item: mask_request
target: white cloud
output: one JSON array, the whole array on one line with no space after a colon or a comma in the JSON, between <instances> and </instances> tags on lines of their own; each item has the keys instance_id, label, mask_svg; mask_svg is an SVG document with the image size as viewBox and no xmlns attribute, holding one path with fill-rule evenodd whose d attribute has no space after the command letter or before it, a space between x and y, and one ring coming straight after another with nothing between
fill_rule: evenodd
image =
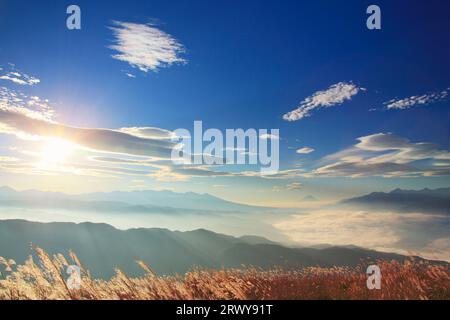
<instances>
[{"instance_id":1,"label":"white cloud","mask_svg":"<svg viewBox=\"0 0 450 320\"><path fill-rule=\"evenodd\" d=\"M324 107L330 107L341 104L347 100L351 100L353 96L357 95L361 91L366 90L357 86L350 82L340 82L331 86L327 90L319 91L308 97L301 102L299 107L292 111L283 115L283 119L287 121L297 121L310 116L313 110Z\"/></svg>"},{"instance_id":2,"label":"white cloud","mask_svg":"<svg viewBox=\"0 0 450 320\"><path fill-rule=\"evenodd\" d=\"M436 145L424 142L412 143L407 139L388 133L379 133L358 138L359 142L351 147L325 157L321 162L323 165L312 172L313 175L355 177L378 176L390 177L419 176L446 176L450 175L450 152L438 149ZM438 165L435 165L435 160L439 160Z\"/></svg>"},{"instance_id":3,"label":"white cloud","mask_svg":"<svg viewBox=\"0 0 450 320\"><path fill-rule=\"evenodd\" d=\"M303 188L303 185L299 182L293 182L284 186L276 185L272 187L272 191L275 192L281 192L286 190L290 191L294 191L299 190Z\"/></svg>"},{"instance_id":4,"label":"white cloud","mask_svg":"<svg viewBox=\"0 0 450 320\"><path fill-rule=\"evenodd\" d=\"M311 153L315 151L313 148L308 147L304 147L299 149L295 152L297 153L300 154L307 154Z\"/></svg>"},{"instance_id":5,"label":"white cloud","mask_svg":"<svg viewBox=\"0 0 450 320\"><path fill-rule=\"evenodd\" d=\"M299 190L303 188L303 185L299 182L292 182L292 183L287 185L287 189L291 191L295 190Z\"/></svg>"},{"instance_id":6,"label":"white cloud","mask_svg":"<svg viewBox=\"0 0 450 320\"><path fill-rule=\"evenodd\" d=\"M82 149L94 155L77 159L78 163L65 163L60 167L51 170L66 173L116 176L117 175L141 175L163 181L174 181L185 180L192 177L204 178L209 177L242 177L272 179L288 179L298 177L301 170L281 170L274 174L262 176L259 170L251 171L231 172L214 170L209 166L181 165L175 166L171 160L172 148L178 144L172 141L176 133L166 129L154 127L127 127L116 129L76 127L60 123L53 119L54 109L48 100L33 96L28 96L20 92L0 87L0 134L7 134L32 143L42 147L42 143L50 139L61 139L72 143L76 149ZM17 164L0 157L1 163L0 170L4 170L32 174L41 174L42 170L36 167L35 157L39 157L38 153L29 151L20 153L27 158L31 157L34 162L24 162L19 158ZM152 172L139 170L121 169L116 166L144 168ZM100 162L106 166L91 165L91 162ZM246 152L245 149L240 150L236 152ZM48 169L44 174L49 174Z\"/></svg>"},{"instance_id":7,"label":"white cloud","mask_svg":"<svg viewBox=\"0 0 450 320\"><path fill-rule=\"evenodd\" d=\"M422 251L433 252L437 257L447 259L450 255L449 238L442 238L446 233L446 226L450 222L449 217L419 213L400 214L395 212L381 212L334 208L330 209L320 209L307 214L300 214L292 216L273 225L295 242L307 245L329 244L336 245L355 245L367 248L394 251L402 253L406 251Z\"/></svg>"},{"instance_id":8,"label":"white cloud","mask_svg":"<svg viewBox=\"0 0 450 320\"><path fill-rule=\"evenodd\" d=\"M21 85L34 85L39 83L40 79L34 77L24 73L17 69L13 64L9 64L9 71L5 72L4 71L7 71L0 67L0 71L3 71L0 75L0 80L3 80L10 81L16 84Z\"/></svg>"},{"instance_id":9,"label":"white cloud","mask_svg":"<svg viewBox=\"0 0 450 320\"><path fill-rule=\"evenodd\" d=\"M63 139L90 150L109 153L118 153L136 156L170 158L172 148L175 144L171 140L172 133L168 130L152 127L134 127L118 129L88 128L73 127L59 123L53 120L54 110L48 100L33 96L29 97L23 93L0 87L0 133L14 135L20 139L29 140L41 140L49 138L58 138Z\"/></svg>"},{"instance_id":10,"label":"white cloud","mask_svg":"<svg viewBox=\"0 0 450 320\"><path fill-rule=\"evenodd\" d=\"M109 47L118 52L112 56L115 59L127 62L133 67L137 68L143 72L156 71L160 68L166 67L176 63L183 63L187 61L179 55L184 52L184 47L175 39L170 35L150 24L141 24L115 21L114 26L109 28L113 31L115 37L114 44Z\"/></svg>"},{"instance_id":11,"label":"white cloud","mask_svg":"<svg viewBox=\"0 0 450 320\"><path fill-rule=\"evenodd\" d=\"M12 90L5 87L0 87L0 110L7 110L12 111L26 115L33 118L46 120L50 121L54 115L54 107L48 99L43 99L36 96L28 96L19 91Z\"/></svg>"},{"instance_id":12,"label":"white cloud","mask_svg":"<svg viewBox=\"0 0 450 320\"><path fill-rule=\"evenodd\" d=\"M261 139L266 140L278 140L280 139L278 135L270 134L262 134L258 137Z\"/></svg>"},{"instance_id":13,"label":"white cloud","mask_svg":"<svg viewBox=\"0 0 450 320\"><path fill-rule=\"evenodd\" d=\"M127 158L104 157L98 156L92 157L88 160L126 166L152 167L158 171L150 173L143 171L102 167L83 164L74 164L70 165L78 172L81 170L85 171L106 172L118 174L137 175L142 174L163 181L185 180L191 177L261 177L260 171L248 172L231 172L211 170L208 166L182 165L175 165L170 161L172 149L176 144L171 138L174 134L168 130L152 127L132 127L117 129L93 128L82 128L65 125L43 117L40 113L30 110L25 103L25 107L17 106L0 107L0 133L13 135L22 140L41 141L51 138L63 139L81 148L97 154L119 154ZM273 175L264 176L264 178L281 179L287 178L297 175L297 170L279 172ZM22 170L34 170L33 165L26 164L25 168L20 164ZM19 169L16 165L9 164L8 169ZM131 157L139 158L140 160L128 159Z\"/></svg>"},{"instance_id":14,"label":"white cloud","mask_svg":"<svg viewBox=\"0 0 450 320\"><path fill-rule=\"evenodd\" d=\"M176 137L176 134L173 132L165 129L153 127L125 127L127 128L122 128L118 130L125 133L126 133L143 138L156 139L172 139Z\"/></svg>"},{"instance_id":15,"label":"white cloud","mask_svg":"<svg viewBox=\"0 0 450 320\"><path fill-rule=\"evenodd\" d=\"M13 92L6 91L6 102L0 99L0 133L13 135L22 140L38 142L37 147L49 139L58 138L73 143L76 149L83 149L95 154L120 154L126 157L134 157L141 160L133 160L101 157L79 158L74 162L69 162L49 168L41 168L38 161L25 160L30 157L34 158L39 157L40 153L27 152L25 159L19 159L13 163L10 158L0 157L0 170L16 173L36 175L62 173L68 174L116 177L126 175L132 175L152 177L159 171L170 170L169 166L164 166L158 163L162 158L169 162L172 148L175 144L169 139L171 132L167 130L153 127L138 127L117 129L91 128L74 127L58 123L47 117L45 112L41 112L35 104L41 105L42 99L35 97L29 98L24 95ZM145 171L118 167L117 165L145 167ZM92 165L91 161L101 161L108 166ZM37 107L37 110L32 110L31 107Z\"/></svg>"},{"instance_id":16,"label":"white cloud","mask_svg":"<svg viewBox=\"0 0 450 320\"><path fill-rule=\"evenodd\" d=\"M91 150L101 152L127 154L128 155L153 157L170 158L172 148L175 144L170 141L159 139L144 138L117 130L98 128L85 128L73 127L41 119L36 119L24 114L9 110L2 110L0 107L0 132L17 135L20 139L24 135L40 138L58 138L66 140Z\"/></svg>"},{"instance_id":17,"label":"white cloud","mask_svg":"<svg viewBox=\"0 0 450 320\"><path fill-rule=\"evenodd\" d=\"M424 249L419 252L423 257L431 259L442 259L448 261L450 261L450 237L446 237L448 238L439 238L431 241Z\"/></svg>"},{"instance_id":18,"label":"white cloud","mask_svg":"<svg viewBox=\"0 0 450 320\"><path fill-rule=\"evenodd\" d=\"M282 231L293 240L297 242L311 244L356 245L367 247L384 246L391 245L400 240L392 228L393 223L398 215L392 214L389 218L386 213L383 219L378 216L370 214L366 212L346 212L335 210L330 211L324 210L320 210L310 214L300 215L296 215L287 220L275 224L274 227Z\"/></svg>"},{"instance_id":19,"label":"white cloud","mask_svg":"<svg viewBox=\"0 0 450 320\"><path fill-rule=\"evenodd\" d=\"M437 102L442 101L448 98L448 95L450 88L439 92L430 93L421 95L412 96L407 98L401 99L393 99L389 101L384 103L387 109L397 109L399 110L408 109L415 106L426 105Z\"/></svg>"},{"instance_id":20,"label":"white cloud","mask_svg":"<svg viewBox=\"0 0 450 320\"><path fill-rule=\"evenodd\" d=\"M295 179L301 177L305 175L305 173L303 169L288 169L284 170L279 170L275 173L270 174L261 176L260 172L258 171L244 171L239 173L239 175L249 177L261 177L265 179L272 180L282 180Z\"/></svg>"}]
</instances>

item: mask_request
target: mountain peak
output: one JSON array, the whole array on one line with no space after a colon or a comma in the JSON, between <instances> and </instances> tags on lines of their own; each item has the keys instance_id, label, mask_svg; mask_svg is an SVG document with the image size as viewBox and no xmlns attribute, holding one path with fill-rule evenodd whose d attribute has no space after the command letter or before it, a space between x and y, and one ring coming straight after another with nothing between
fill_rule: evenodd
<instances>
[{"instance_id":1,"label":"mountain peak","mask_svg":"<svg viewBox=\"0 0 450 320\"><path fill-rule=\"evenodd\" d=\"M405 190L397 188L388 193L382 192L375 192L358 197L349 199L342 201L343 204L347 204L363 206L373 208L379 210L393 210L399 212L418 212L429 213L450 214L450 188L431 189L427 188L420 190Z\"/></svg>"}]
</instances>

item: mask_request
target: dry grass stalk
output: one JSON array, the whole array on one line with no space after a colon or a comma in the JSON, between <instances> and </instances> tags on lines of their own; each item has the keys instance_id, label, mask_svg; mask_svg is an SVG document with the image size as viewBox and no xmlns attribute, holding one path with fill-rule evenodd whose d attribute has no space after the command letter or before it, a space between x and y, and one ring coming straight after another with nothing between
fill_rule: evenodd
<instances>
[{"instance_id":1,"label":"dry grass stalk","mask_svg":"<svg viewBox=\"0 0 450 320\"><path fill-rule=\"evenodd\" d=\"M58 299L105 299L122 300L195 299L234 299L238 300L257 299L376 299L393 299L397 300L412 299L450 299L450 271L448 266L430 264L422 261L418 262L413 260L402 263L394 261L379 261L378 265L382 271L382 290L368 290L366 286L366 277L364 265L354 268L344 268L340 267L326 268L313 267L296 270L284 270L280 268L269 271L265 271L253 268L220 270L206 270L196 269L181 276L157 276L153 270L141 260L137 262L145 272L144 277L130 278L120 270L116 270L116 275L109 281L92 279L89 272L84 268L76 255L70 251L71 261L82 269L81 287L76 290L69 289L65 279L65 272L69 263L62 254L53 255L53 260L43 249L35 248L39 261L36 265L31 255L23 265L16 266L14 261L0 257L0 265L4 265L0 281L0 299L33 299L37 300Z\"/></svg>"}]
</instances>

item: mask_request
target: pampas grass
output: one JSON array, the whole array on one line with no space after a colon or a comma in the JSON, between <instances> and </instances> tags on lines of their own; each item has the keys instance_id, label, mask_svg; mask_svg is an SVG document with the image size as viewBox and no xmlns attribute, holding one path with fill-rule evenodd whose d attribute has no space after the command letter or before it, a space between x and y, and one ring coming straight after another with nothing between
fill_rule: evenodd
<instances>
[{"instance_id":1,"label":"pampas grass","mask_svg":"<svg viewBox=\"0 0 450 320\"><path fill-rule=\"evenodd\" d=\"M145 271L145 275L137 278L130 278L120 270L116 270L115 276L108 281L91 278L89 271L85 269L75 253L70 252L70 264L79 266L81 273L81 285L79 289L70 289L66 281L66 272L69 262L62 254L50 256L41 248L36 248L37 262L30 256L23 265L18 265L13 261L0 257L0 265L3 265L0 281L0 299L7 300L162 300L198 299L228 300L329 299L365 300L372 299L406 300L450 299L450 271L448 265L435 265L427 262L411 260L404 263L393 261L377 261L382 273L382 290L368 290L366 284L365 263L355 268L345 268L341 267L325 268L315 267L296 270L285 270L278 268L268 271L251 268L244 269L210 270L196 269L181 276L158 276L144 261L137 261L138 265Z\"/></svg>"}]
</instances>

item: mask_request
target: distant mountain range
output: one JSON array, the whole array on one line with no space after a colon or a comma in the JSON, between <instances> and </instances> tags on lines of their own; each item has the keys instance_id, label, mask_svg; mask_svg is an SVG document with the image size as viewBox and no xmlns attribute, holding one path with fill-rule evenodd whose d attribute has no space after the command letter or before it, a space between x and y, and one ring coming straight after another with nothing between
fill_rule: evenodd
<instances>
[{"instance_id":1,"label":"distant mountain range","mask_svg":"<svg viewBox=\"0 0 450 320\"><path fill-rule=\"evenodd\" d=\"M199 194L191 192L185 193L178 193L170 191L155 191L151 190L124 192L117 191L108 193L90 193L75 195L69 195L61 193L36 191L37 190L17 191L8 187L0 187L0 207L9 207L35 209L51 209L75 211L90 211L99 213L104 212L117 213L115 212L128 213L144 213L167 214L193 213L197 214L217 212L251 212L268 210L269 208L245 205L232 202L221 199L208 194Z\"/></svg>"},{"instance_id":2,"label":"distant mountain range","mask_svg":"<svg viewBox=\"0 0 450 320\"><path fill-rule=\"evenodd\" d=\"M13 259L18 263L22 263L31 253L30 244L41 247L51 254L56 253L66 254L72 249L95 277L107 279L113 275L113 269L117 267L131 275L138 275L142 272L135 263L136 259L143 260L159 274L185 273L195 267L210 268L239 268L243 265L259 267L265 269L277 266L289 268L313 266L354 266L367 259L374 261L378 259L398 260L402 261L409 258L402 255L378 252L355 247L293 248L283 246L261 237L248 236L237 238L201 229L187 232L171 231L164 229L132 229L123 231L106 224L83 223L79 224L69 223L39 223L20 220L2 220L0 224L0 256Z\"/></svg>"},{"instance_id":3,"label":"distant mountain range","mask_svg":"<svg viewBox=\"0 0 450 320\"><path fill-rule=\"evenodd\" d=\"M450 188L444 188L431 190L426 188L421 190L407 190L397 189L388 193L380 192L376 192L363 196L342 201L342 204L362 206L377 209L382 209L393 210L401 212L417 212L441 214L450 214Z\"/></svg>"}]
</instances>

